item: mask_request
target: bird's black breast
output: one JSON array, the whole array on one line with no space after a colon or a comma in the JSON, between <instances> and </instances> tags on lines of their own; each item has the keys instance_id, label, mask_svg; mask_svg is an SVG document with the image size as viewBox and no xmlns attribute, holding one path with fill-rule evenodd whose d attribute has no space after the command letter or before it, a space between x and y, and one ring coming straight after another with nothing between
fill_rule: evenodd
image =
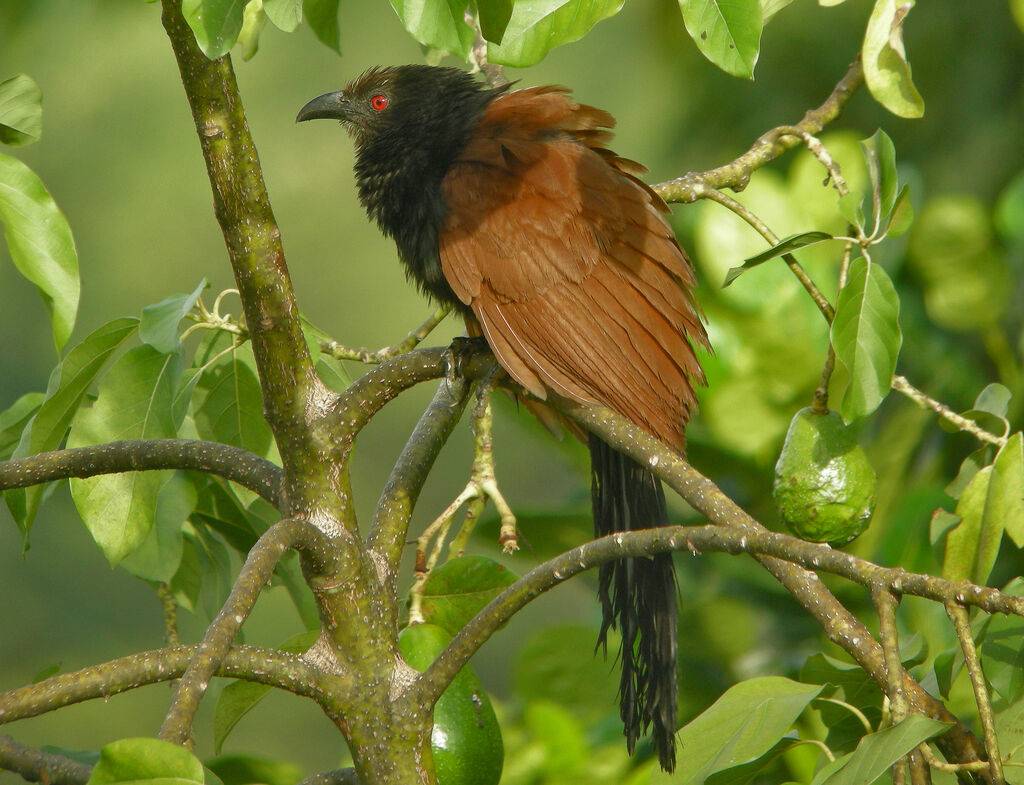
<instances>
[{"instance_id":1,"label":"bird's black breast","mask_svg":"<svg viewBox=\"0 0 1024 785\"><path fill-rule=\"evenodd\" d=\"M358 141L355 173L361 202L385 234L393 237L408 274L424 292L442 303L462 306L444 277L440 261L440 242L447 215L443 186L445 176L472 136L490 104L504 89L489 89L458 69L447 69L408 66L395 69L388 115L379 117L379 123L362 134Z\"/></svg>"}]
</instances>

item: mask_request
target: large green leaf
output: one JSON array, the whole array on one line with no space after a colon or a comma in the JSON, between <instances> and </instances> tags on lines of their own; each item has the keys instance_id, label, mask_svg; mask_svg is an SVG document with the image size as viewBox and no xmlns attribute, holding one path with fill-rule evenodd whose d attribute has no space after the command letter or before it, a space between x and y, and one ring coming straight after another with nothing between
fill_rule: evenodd
<instances>
[{"instance_id":1,"label":"large green leaf","mask_svg":"<svg viewBox=\"0 0 1024 785\"><path fill-rule=\"evenodd\" d=\"M316 36L322 43L340 54L340 29L338 20L339 0L303 0L303 9L305 18Z\"/></svg>"},{"instance_id":2,"label":"large green leaf","mask_svg":"<svg viewBox=\"0 0 1024 785\"><path fill-rule=\"evenodd\" d=\"M887 109L898 116L908 118L918 118L924 114L924 102L913 83L902 39L902 27L905 17L914 5L914 1L877 0L866 29L862 50L865 81L873 97Z\"/></svg>"},{"instance_id":3,"label":"large green leaf","mask_svg":"<svg viewBox=\"0 0 1024 785\"><path fill-rule=\"evenodd\" d=\"M123 355L101 381L97 400L91 408L79 411L68 438L69 447L101 444L115 440L165 438L176 437L176 426L172 414L172 399L183 364L180 354L163 354L148 346L140 346ZM143 542L152 527L159 492L173 472L167 471L144 471L95 476L71 481L72 498L90 533L112 565L116 565Z\"/></svg>"},{"instance_id":4,"label":"large green leaf","mask_svg":"<svg viewBox=\"0 0 1024 785\"><path fill-rule=\"evenodd\" d=\"M433 571L424 585L422 610L425 622L445 628L453 636L481 609L518 577L502 565L488 558L477 555L455 558Z\"/></svg>"},{"instance_id":5,"label":"large green leaf","mask_svg":"<svg viewBox=\"0 0 1024 785\"><path fill-rule=\"evenodd\" d=\"M986 581L997 556L1005 529L1019 546L1024 538L1024 436L1017 431L1000 451L992 464L976 470L960 493L956 511L961 520L958 526L949 532L946 539L943 576L952 580L965 579L981 584ZM965 460L960 473L974 469L975 463L985 455L976 453Z\"/></svg>"},{"instance_id":6,"label":"large green leaf","mask_svg":"<svg viewBox=\"0 0 1024 785\"><path fill-rule=\"evenodd\" d=\"M1006 445L1001 449L994 466L996 474L993 480L992 492L994 513L1002 518L1005 530L1019 548L1024 548L1024 436L1018 431L1010 437Z\"/></svg>"},{"instance_id":7,"label":"large green leaf","mask_svg":"<svg viewBox=\"0 0 1024 785\"><path fill-rule=\"evenodd\" d=\"M63 348L74 326L80 292L77 254L70 227L65 217L39 179L26 165L14 158L0 154L0 221L4 224L6 241L13 261L20 272L37 287L51 316L54 341L59 352Z\"/></svg>"},{"instance_id":8,"label":"large green leaf","mask_svg":"<svg viewBox=\"0 0 1024 785\"><path fill-rule=\"evenodd\" d=\"M272 433L263 415L262 396L258 379L246 360L246 349L239 349L205 373L199 383L196 395L198 405L194 412L196 425L202 437L241 447L261 456L266 456L273 443Z\"/></svg>"},{"instance_id":9,"label":"large green leaf","mask_svg":"<svg viewBox=\"0 0 1024 785\"><path fill-rule=\"evenodd\" d=\"M624 0L517 0L514 6L500 45L494 44L488 47L488 57L491 62L514 67L526 67L539 62L555 47L578 40L588 32L597 23L616 14L622 8Z\"/></svg>"},{"instance_id":10,"label":"large green leaf","mask_svg":"<svg viewBox=\"0 0 1024 785\"><path fill-rule=\"evenodd\" d=\"M714 64L731 75L751 79L758 58L760 37L763 25L763 12L759 0L679 0L686 30L704 56Z\"/></svg>"},{"instance_id":11,"label":"large green leaf","mask_svg":"<svg viewBox=\"0 0 1024 785\"><path fill-rule=\"evenodd\" d=\"M284 31L291 32L297 29L302 20L303 0L262 0L263 9L266 15L275 26Z\"/></svg>"},{"instance_id":12,"label":"large green leaf","mask_svg":"<svg viewBox=\"0 0 1024 785\"><path fill-rule=\"evenodd\" d=\"M812 785L871 785L890 767L922 742L944 732L951 724L918 715L910 715L896 725L879 732L865 735L854 752L845 757L845 762L834 768L830 766L831 773L824 777L825 769L814 778Z\"/></svg>"},{"instance_id":13,"label":"large green leaf","mask_svg":"<svg viewBox=\"0 0 1024 785\"><path fill-rule=\"evenodd\" d=\"M431 48L449 52L463 59L467 58L475 39L475 31L464 21L464 12L469 0L391 0L391 3L406 29L418 42Z\"/></svg>"},{"instance_id":14,"label":"large green leaf","mask_svg":"<svg viewBox=\"0 0 1024 785\"><path fill-rule=\"evenodd\" d=\"M895 204L899 187L898 176L896 168L894 146L889 136L879 129L870 137L861 141L861 145L867 165L872 192L874 211L874 224L877 229L883 218L891 213Z\"/></svg>"},{"instance_id":15,"label":"large green leaf","mask_svg":"<svg viewBox=\"0 0 1024 785\"><path fill-rule=\"evenodd\" d=\"M755 761L767 753L789 732L797 718L823 689L822 685L804 684L780 677L762 677L741 682L730 688L710 707L678 732L679 753L676 771L672 775L660 771L652 777L651 785L700 785L713 774Z\"/></svg>"},{"instance_id":16,"label":"large green leaf","mask_svg":"<svg viewBox=\"0 0 1024 785\"><path fill-rule=\"evenodd\" d=\"M183 526L196 505L198 496L195 486L182 472L175 472L159 491L156 501L153 526L138 548L121 561L121 566L133 575L148 581L169 583L177 572L181 563L183 551Z\"/></svg>"},{"instance_id":17,"label":"large green leaf","mask_svg":"<svg viewBox=\"0 0 1024 785\"><path fill-rule=\"evenodd\" d=\"M182 0L182 14L195 35L199 47L210 60L215 59L229 52L237 40L242 27L245 8L249 0Z\"/></svg>"},{"instance_id":18,"label":"large green leaf","mask_svg":"<svg viewBox=\"0 0 1024 785\"><path fill-rule=\"evenodd\" d=\"M153 738L131 738L115 741L103 747L99 760L91 772L87 785L113 785L117 783L152 783L162 785L202 785L205 781L202 763L183 747Z\"/></svg>"},{"instance_id":19,"label":"large green leaf","mask_svg":"<svg viewBox=\"0 0 1024 785\"><path fill-rule=\"evenodd\" d=\"M138 319L122 318L113 321L99 328L72 349L51 375L44 402L23 432L13 457L22 457L56 449L64 440L68 428L84 396L112 353L137 329ZM5 491L5 500L22 533L27 548L28 537L44 491L43 485Z\"/></svg>"},{"instance_id":20,"label":"large green leaf","mask_svg":"<svg viewBox=\"0 0 1024 785\"><path fill-rule=\"evenodd\" d=\"M952 580L967 579L979 584L984 584L995 562L1003 532L1003 519L993 514L992 489L993 466L986 466L976 473L961 495L956 506L956 512L961 518L961 523L947 533L943 566L943 577Z\"/></svg>"},{"instance_id":21,"label":"large green leaf","mask_svg":"<svg viewBox=\"0 0 1024 785\"><path fill-rule=\"evenodd\" d=\"M40 139L42 127L42 93L37 84L27 74L18 74L0 83L0 142L12 146L27 145Z\"/></svg>"},{"instance_id":22,"label":"large green leaf","mask_svg":"<svg viewBox=\"0 0 1024 785\"><path fill-rule=\"evenodd\" d=\"M482 36L488 41L500 45L511 17L514 5L514 0L477 0L476 2L480 27Z\"/></svg>"},{"instance_id":23,"label":"large green leaf","mask_svg":"<svg viewBox=\"0 0 1024 785\"><path fill-rule=\"evenodd\" d=\"M868 263L859 256L850 264L848 283L840 293L831 330L831 339L837 357L849 373L849 382L841 404L842 417L849 422L871 413L888 394L902 341L898 319L899 299L891 280L880 265Z\"/></svg>"}]
</instances>

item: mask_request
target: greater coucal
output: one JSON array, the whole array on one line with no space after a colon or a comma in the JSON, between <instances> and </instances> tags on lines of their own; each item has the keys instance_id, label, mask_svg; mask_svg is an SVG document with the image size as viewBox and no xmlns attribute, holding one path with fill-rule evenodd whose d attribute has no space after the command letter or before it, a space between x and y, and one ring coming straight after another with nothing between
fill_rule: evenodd
<instances>
[{"instance_id":1,"label":"greater coucal","mask_svg":"<svg viewBox=\"0 0 1024 785\"><path fill-rule=\"evenodd\" d=\"M705 381L694 348L709 345L694 299L694 272L665 218L666 204L636 176L646 170L606 148L615 120L605 111L573 102L564 87L490 88L458 69L414 65L370 69L342 91L319 96L303 106L296 121L322 118L341 119L356 141L355 173L361 202L386 235L393 237L408 273L425 293L463 313L470 335L483 335L501 366L526 391L541 401L551 395L611 408L682 453L685 425L696 403L694 385ZM650 726L662 768L671 771L675 762L676 690L676 584L670 552L650 558L627 559L601 567L598 590L604 613L598 643L604 646L609 627L618 627L622 637L620 706L628 750ZM649 470L590 435L595 536L668 524L662 485Z\"/></svg>"}]
</instances>

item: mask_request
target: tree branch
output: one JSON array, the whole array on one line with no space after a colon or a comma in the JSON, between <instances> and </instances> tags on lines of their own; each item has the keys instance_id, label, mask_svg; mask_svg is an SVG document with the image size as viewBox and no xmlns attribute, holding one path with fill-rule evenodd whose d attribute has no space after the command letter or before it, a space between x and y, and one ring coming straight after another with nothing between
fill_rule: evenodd
<instances>
[{"instance_id":1,"label":"tree branch","mask_svg":"<svg viewBox=\"0 0 1024 785\"><path fill-rule=\"evenodd\" d=\"M45 752L19 743L8 736L0 736L0 769L11 771L30 782L41 782L47 785L83 785L89 778L92 768L88 765L64 756Z\"/></svg>"},{"instance_id":2,"label":"tree branch","mask_svg":"<svg viewBox=\"0 0 1024 785\"><path fill-rule=\"evenodd\" d=\"M163 0L162 20L176 58L185 92L193 115L213 193L215 214L226 243L259 370L267 419L277 436L285 428L304 421L307 403L315 394L325 394L316 376L302 331L277 225L269 201L256 150L247 125L230 58L225 56L211 62L199 49L181 11L181 0Z\"/></svg>"},{"instance_id":3,"label":"tree branch","mask_svg":"<svg viewBox=\"0 0 1024 785\"><path fill-rule=\"evenodd\" d=\"M403 340L393 345L376 350L371 350L363 348L355 349L343 346L335 341L329 341L321 343L320 347L322 351L337 359L357 361L366 364L379 364L413 349L451 312L451 305L442 305L421 324L409 332Z\"/></svg>"},{"instance_id":4,"label":"tree branch","mask_svg":"<svg viewBox=\"0 0 1024 785\"><path fill-rule=\"evenodd\" d=\"M155 439L111 442L106 444L47 452L27 457L0 462L0 490L23 487L74 477L85 477L131 471L174 469L202 471L223 477L256 493L276 507L279 503L282 472L278 466L241 448L215 442L180 439Z\"/></svg>"},{"instance_id":5,"label":"tree branch","mask_svg":"<svg viewBox=\"0 0 1024 785\"><path fill-rule=\"evenodd\" d=\"M494 367L494 358L489 350L476 350L470 346L458 349L457 356L451 347L433 347L412 350L384 362L355 381L340 395L333 409L333 417L345 427L347 433L352 437L367 424L378 411L402 392L420 383L448 375L457 375L469 380L479 379Z\"/></svg>"},{"instance_id":6,"label":"tree branch","mask_svg":"<svg viewBox=\"0 0 1024 785\"><path fill-rule=\"evenodd\" d=\"M278 522L264 533L252 548L225 604L207 629L204 638L177 687L171 705L159 734L160 739L183 745L190 738L192 721L211 678L220 667L230 647L281 557L292 547L298 547L306 553L312 552L329 559L333 552L320 531L304 521L288 519Z\"/></svg>"},{"instance_id":7,"label":"tree branch","mask_svg":"<svg viewBox=\"0 0 1024 785\"><path fill-rule=\"evenodd\" d=\"M36 683L0 693L0 724L33 717L71 705L93 699L104 699L137 688L180 678L199 649L198 645L170 647L133 654L73 672L56 675ZM242 645L231 648L214 674L221 677L237 678L269 685L320 702L323 690L318 686L323 673L299 656L273 649Z\"/></svg>"},{"instance_id":8,"label":"tree branch","mask_svg":"<svg viewBox=\"0 0 1024 785\"><path fill-rule=\"evenodd\" d=\"M454 429L466 406L470 385L463 377L442 380L431 402L420 418L397 461L379 498L367 540L367 547L381 556L389 564L390 578L387 582L387 590L397 592L395 573L404 548L407 530L417 499L439 453Z\"/></svg>"},{"instance_id":9,"label":"tree branch","mask_svg":"<svg viewBox=\"0 0 1024 785\"><path fill-rule=\"evenodd\" d=\"M795 126L782 126L770 130L757 139L748 151L728 164L701 173L690 173L670 181L651 186L666 202L689 203L706 196L706 189L717 189L728 188L738 192L747 186L752 173L801 143L801 138L792 134ZM859 57L852 64L826 100L818 107L807 112L795 128L812 135L816 135L839 115L852 95L863 84L863 72Z\"/></svg>"}]
</instances>

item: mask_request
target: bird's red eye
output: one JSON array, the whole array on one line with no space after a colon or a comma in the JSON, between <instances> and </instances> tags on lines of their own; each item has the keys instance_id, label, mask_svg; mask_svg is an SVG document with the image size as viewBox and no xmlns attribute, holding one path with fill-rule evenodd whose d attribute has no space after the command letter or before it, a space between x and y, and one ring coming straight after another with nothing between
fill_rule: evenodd
<instances>
[{"instance_id":1,"label":"bird's red eye","mask_svg":"<svg viewBox=\"0 0 1024 785\"><path fill-rule=\"evenodd\" d=\"M370 104L373 109L378 112L382 111L388 107L389 103L388 97L382 94L374 94L370 100Z\"/></svg>"}]
</instances>

